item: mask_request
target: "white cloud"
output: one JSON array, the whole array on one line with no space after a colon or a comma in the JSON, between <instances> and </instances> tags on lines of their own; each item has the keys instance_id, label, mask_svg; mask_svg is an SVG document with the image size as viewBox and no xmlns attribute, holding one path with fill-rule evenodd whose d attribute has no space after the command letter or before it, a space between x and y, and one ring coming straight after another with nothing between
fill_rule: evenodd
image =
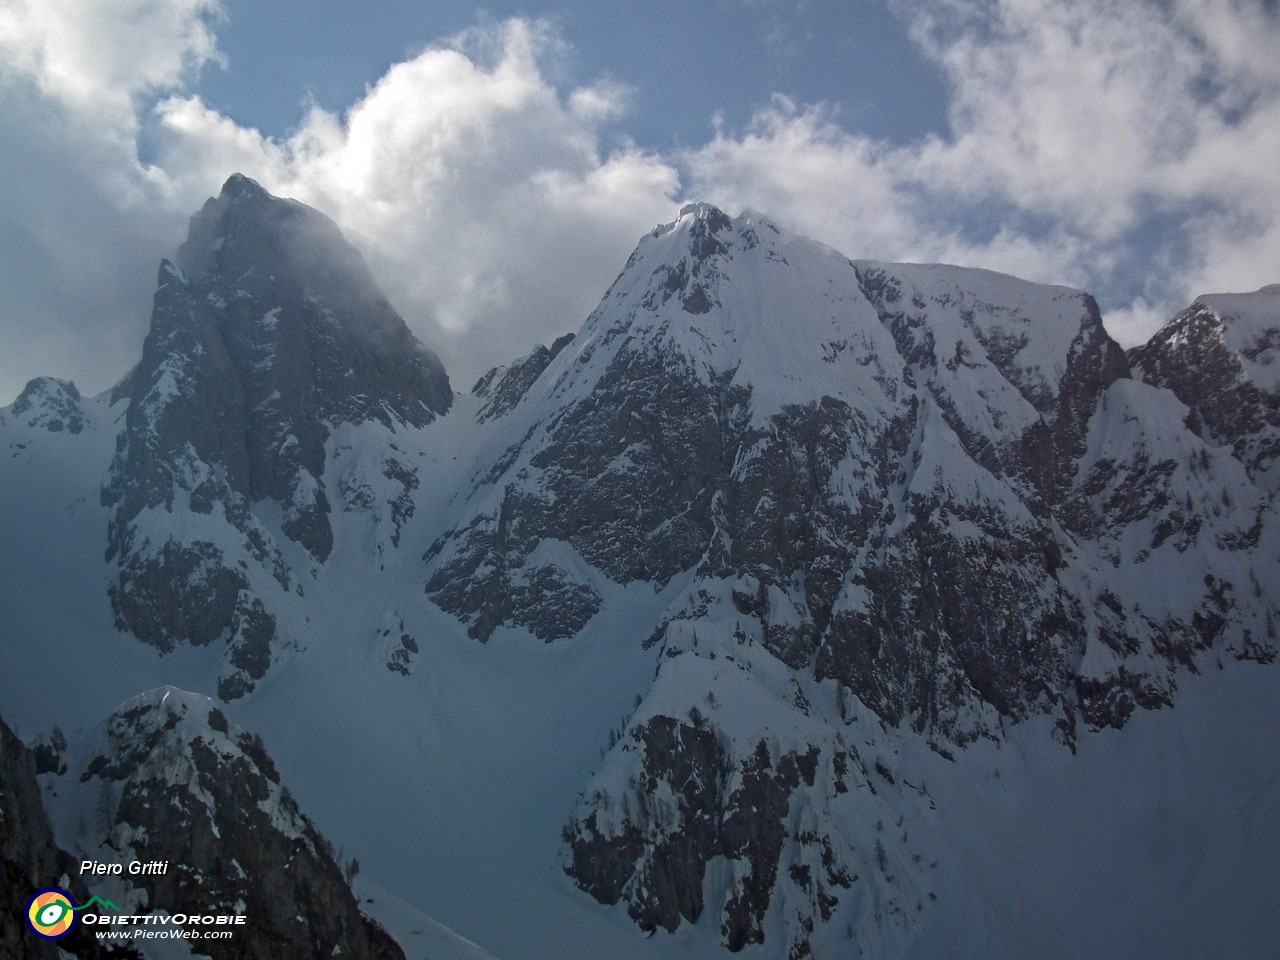
<instances>
[{"instance_id":1,"label":"white cloud","mask_svg":"<svg viewBox=\"0 0 1280 960\"><path fill-rule=\"evenodd\" d=\"M0 245L28 253L0 262L0 336L0 397L10 396L35 372L73 373L91 390L106 386L138 351L155 263L177 245L186 217L235 170L330 213L361 246L388 294L420 336L441 352L461 388L487 363L501 362L581 322L641 234L687 197L713 200L733 212L752 206L853 256L965 263L1093 289L1113 309L1112 328L1130 343L1204 289L1251 289L1276 280L1280 260L1280 14L1258 0L890 0L951 90L950 132L911 143L887 143L849 130L837 109L774 98L740 131L719 126L708 143L668 156L646 153L617 134L632 93L614 81L572 86L563 81L564 44L545 22L517 19L477 27L394 66L341 114L311 107L293 134L275 140L238 124L187 92L193 72L220 59L212 29L220 11L215 0L0 0L0 136L0 179L6 186ZM137 157L141 137L149 143L147 164Z\"/></svg>"},{"instance_id":2,"label":"white cloud","mask_svg":"<svg viewBox=\"0 0 1280 960\"><path fill-rule=\"evenodd\" d=\"M220 12L214 0L0 0L0 181L3 191L0 210L0 403L8 402L31 376L46 374L68 377L95 391L111 384L139 357L159 257L173 250L190 210L174 206L166 180L137 161L138 112L149 96L183 82L205 64L219 59L210 23Z\"/></svg>"},{"instance_id":3,"label":"white cloud","mask_svg":"<svg viewBox=\"0 0 1280 960\"><path fill-rule=\"evenodd\" d=\"M605 127L624 112L630 91L614 82L603 82L565 90L550 81L563 47L545 23L515 19L467 32L393 67L341 116L313 106L291 137L271 139L212 110L198 98L175 93L157 103L145 123L155 157L144 167L133 152L133 118L95 126L87 109L66 108L72 127L89 142L128 144L90 169L28 172L53 189L69 189L75 197L115 178L160 211L159 249L145 252L147 274L177 243L170 221L188 216L233 172L244 172L277 194L295 197L328 213L358 242L392 301L422 338L442 354L458 387L467 388L485 365L505 361L581 323L642 232L672 213L679 177L672 165L620 139L610 141ZM74 257L74 209L52 223ZM88 323L82 308L47 321L55 330ZM146 312L141 308L126 340L135 351ZM46 330L46 354L62 347L68 338ZM126 217L125 204L103 210L105 224ZM106 385L96 370L79 373L95 389ZM120 247L119 258L136 258L143 251ZM142 218L154 229L156 216Z\"/></svg>"},{"instance_id":4,"label":"white cloud","mask_svg":"<svg viewBox=\"0 0 1280 960\"><path fill-rule=\"evenodd\" d=\"M556 55L558 41L545 24L512 19L485 31L475 30L393 67L342 117L314 107L298 131L282 143L243 129L193 99L173 98L159 105L159 167L194 205L234 169L253 177L275 192L301 199L330 214L361 243L387 293L421 335L439 349L463 387L482 371L470 347L487 343L485 363L499 362L529 350L533 344L575 327L592 307L645 226L669 215L679 180L672 165L623 143L605 151L601 125L623 111L628 91L608 82L563 92L547 80L545 58Z\"/></svg>"},{"instance_id":5,"label":"white cloud","mask_svg":"<svg viewBox=\"0 0 1280 960\"><path fill-rule=\"evenodd\" d=\"M1280 96L1275 51L1280 49L1280 22L1251 0L1191 1L1176 4L1178 15L1170 18L1166 5L1132 0L1001 0L962 4L973 18L964 30L924 13L916 17L916 33L948 74L956 94L952 113L957 135L953 142L934 142L921 154L921 174L961 190L978 181L1025 207L1056 215L1100 240L1114 239L1142 218L1150 205L1214 200L1231 202L1280 184L1280 166L1260 167L1252 150L1261 136L1269 140L1273 158Z\"/></svg>"},{"instance_id":6,"label":"white cloud","mask_svg":"<svg viewBox=\"0 0 1280 960\"><path fill-rule=\"evenodd\" d=\"M923 49L943 71L951 90L951 135L895 147L842 129L829 111L779 101L758 113L748 129L734 136L718 130L715 140L685 156L695 191L727 204L749 203L856 256L935 259L1000 269L1039 280L1084 285L1109 295L1128 334L1207 288L1253 288L1275 280L1280 269L1280 34L1276 10L1253 0L1181 0L1172 6L1141 0L900 0L895 5ZM1141 292L1120 277L1146 273ZM985 232L973 225L986 219L1003 225Z\"/></svg>"},{"instance_id":7,"label":"white cloud","mask_svg":"<svg viewBox=\"0 0 1280 960\"><path fill-rule=\"evenodd\" d=\"M1129 347L1144 343L1152 333L1172 317L1167 309L1152 306L1144 297L1139 296L1127 305L1110 311L1106 318L1107 330L1122 346Z\"/></svg>"},{"instance_id":8,"label":"white cloud","mask_svg":"<svg viewBox=\"0 0 1280 960\"><path fill-rule=\"evenodd\" d=\"M686 153L682 159L691 176L690 191L734 211L748 205L790 222L795 227L848 249L885 251L885 255L899 255L912 240L918 223L915 198L902 187L898 151L863 136L851 135L838 126L830 112L822 107L803 108L783 97L775 97L772 105L756 113L746 133L736 136L719 128L711 143Z\"/></svg>"},{"instance_id":9,"label":"white cloud","mask_svg":"<svg viewBox=\"0 0 1280 960\"><path fill-rule=\"evenodd\" d=\"M139 95L173 88L211 61L220 61L210 21L221 16L220 0L3 0L0 4L0 59L34 81L47 97L73 109L95 114L104 122L132 128L134 100Z\"/></svg>"},{"instance_id":10,"label":"white cloud","mask_svg":"<svg viewBox=\"0 0 1280 960\"><path fill-rule=\"evenodd\" d=\"M972 205L955 206L948 217L930 191L922 190L918 181L919 150L897 147L843 130L830 110L820 107L801 107L779 96L768 108L757 113L746 133L735 137L720 129L712 141L682 157L691 179L691 191L733 211L746 205L765 210L799 232L818 238L853 256L917 262L949 262L999 269L1025 276L1053 277L1062 282L1079 282L1085 278L1079 264L1084 252L1076 239L1059 233L1049 242L1032 239L1009 228L998 229L991 238L979 243L965 237L959 227L965 217L972 214Z\"/></svg>"}]
</instances>

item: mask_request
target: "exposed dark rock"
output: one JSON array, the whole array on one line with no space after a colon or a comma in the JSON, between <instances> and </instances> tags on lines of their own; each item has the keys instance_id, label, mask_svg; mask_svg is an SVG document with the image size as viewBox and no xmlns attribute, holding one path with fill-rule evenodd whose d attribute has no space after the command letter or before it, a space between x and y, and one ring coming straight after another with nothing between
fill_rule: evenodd
<instances>
[{"instance_id":1,"label":"exposed dark rock","mask_svg":"<svg viewBox=\"0 0 1280 960\"><path fill-rule=\"evenodd\" d=\"M526 567L533 548L546 539L564 540L605 575L619 582L641 579L662 583L697 561L711 538L710 507L718 476L725 474L724 424L741 400L734 393L699 382L684 371L681 355L645 352L619 354L595 394L560 414L527 466L517 471L496 514L483 515L452 535L453 544L427 582L426 591L444 609L466 622L471 635L486 640L501 623L529 626L543 640L574 635L599 608L594 590L584 583L571 586L562 570ZM554 624L541 611L560 611ZM536 486L525 479L537 476Z\"/></svg>"},{"instance_id":2,"label":"exposed dark rock","mask_svg":"<svg viewBox=\"0 0 1280 960\"><path fill-rule=\"evenodd\" d=\"M736 952L748 944L764 942L762 923L774 889L780 855L786 835L785 825L791 796L802 780L812 787L817 758L817 747L812 747L807 755L784 754L774 766L765 741L759 741L751 757L744 761L741 768L741 785L730 800L723 826L723 841L726 857L750 859L752 869L738 883L725 906L721 928L722 940L729 949Z\"/></svg>"},{"instance_id":3,"label":"exposed dark rock","mask_svg":"<svg viewBox=\"0 0 1280 960\"><path fill-rule=\"evenodd\" d=\"M420 427L449 408L453 394L438 359L418 343L378 289L359 254L327 218L302 204L273 197L252 181L237 175L195 216L174 264L163 263L142 361L114 392L130 404L103 501L112 507L108 554L120 567L111 595L119 626L164 650L183 643L206 644L226 636L231 649L220 693L232 697L248 691L269 666L276 627L271 598L255 585L257 568L288 590L293 586L277 539L295 540L316 562L324 562L333 547L330 508L324 485L325 444L333 426L370 420ZM227 522L225 539L166 539L140 517L156 509L194 512ZM394 542L414 506L409 495L418 479L391 458L386 468L406 489L393 506Z\"/></svg>"},{"instance_id":4,"label":"exposed dark rock","mask_svg":"<svg viewBox=\"0 0 1280 960\"><path fill-rule=\"evenodd\" d=\"M1094 729L1123 727L1136 708L1153 709L1172 705L1170 696L1152 688L1146 678L1134 675L1122 666L1115 675L1104 679L1077 677L1076 684L1081 714L1085 722Z\"/></svg>"},{"instance_id":5,"label":"exposed dark rock","mask_svg":"<svg viewBox=\"0 0 1280 960\"><path fill-rule=\"evenodd\" d=\"M661 927L671 932L684 920L695 922L703 910L702 880L707 860L719 850L727 779L730 770L724 748L713 731L667 717L656 717L632 736L644 751L632 800L636 807L622 812L622 833L611 836L598 830L597 818L580 825L569 842L573 860L570 872L582 887L603 903L617 903L626 892L630 916L647 932ZM676 809L659 815L648 806L661 781L674 790Z\"/></svg>"},{"instance_id":6,"label":"exposed dark rock","mask_svg":"<svg viewBox=\"0 0 1280 960\"><path fill-rule=\"evenodd\" d=\"M637 768L628 792L621 797L598 796L589 801L588 811L565 830L572 861L566 868L580 886L604 904L626 901L630 915L643 930L674 930L683 922L696 922L704 911L703 888L708 862L718 856L741 862L745 867L719 918L723 943L733 952L764 939L762 924L776 884L781 853L788 837L786 824L792 794L801 784L814 785L819 751L772 758L767 744L760 740L748 756L736 761L717 731L695 713L688 722L658 715L629 733L626 749L637 750Z\"/></svg>"},{"instance_id":7,"label":"exposed dark rock","mask_svg":"<svg viewBox=\"0 0 1280 960\"><path fill-rule=\"evenodd\" d=\"M361 914L329 844L298 809L259 739L235 726L207 699L169 687L144 694L124 705L105 725L105 739L78 778L107 797L99 839L124 859L168 861L170 869L162 875L131 878L152 906L248 916L231 940L212 941L201 947L216 960L270 957L308 959L315 957L404 958L401 950L387 934Z\"/></svg>"},{"instance_id":8,"label":"exposed dark rock","mask_svg":"<svg viewBox=\"0 0 1280 960\"><path fill-rule=\"evenodd\" d=\"M420 651L420 646L414 635L407 630L403 620L397 616L390 616L384 620L384 625L379 631L379 636L388 643L386 665L389 670L407 676L412 673L414 663Z\"/></svg>"},{"instance_id":9,"label":"exposed dark rock","mask_svg":"<svg viewBox=\"0 0 1280 960\"><path fill-rule=\"evenodd\" d=\"M1230 329L1245 322L1218 306L1223 301L1252 306L1255 299L1260 313L1267 298L1277 299L1280 288L1268 287L1253 294L1207 297L1198 300L1163 327L1146 343L1129 351L1129 358L1146 382L1169 388L1191 410L1187 426L1213 444L1227 444L1256 481L1273 493L1280 488L1280 475L1275 468L1280 459L1280 391L1254 382L1244 364L1274 364L1280 356L1280 318L1274 318L1272 325L1258 324L1252 336ZM1243 341L1233 350L1233 341Z\"/></svg>"},{"instance_id":10,"label":"exposed dark rock","mask_svg":"<svg viewBox=\"0 0 1280 960\"><path fill-rule=\"evenodd\" d=\"M531 354L505 367L495 367L482 376L472 388L472 392L486 401L477 415L478 422L486 422L503 416L515 407L524 397L534 382L567 345L573 341L575 334L569 333L557 338L549 348L539 344Z\"/></svg>"},{"instance_id":11,"label":"exposed dark rock","mask_svg":"<svg viewBox=\"0 0 1280 960\"><path fill-rule=\"evenodd\" d=\"M33 428L42 428L52 433L67 432L71 434L80 434L85 424L80 395L74 383L49 377L40 377L29 381L10 409L10 415L18 422Z\"/></svg>"},{"instance_id":12,"label":"exposed dark rock","mask_svg":"<svg viewBox=\"0 0 1280 960\"><path fill-rule=\"evenodd\" d=\"M77 922L66 936L56 941L41 940L26 927L27 903L38 890L55 885L67 891L78 905L87 903L90 897L70 856L57 847L41 799L35 758L0 718L0 906L7 920L0 926L0 955L10 960L54 960L67 954L87 958L136 958L139 954L124 946L108 948L99 945L91 929ZM51 772L64 767L59 758Z\"/></svg>"},{"instance_id":13,"label":"exposed dark rock","mask_svg":"<svg viewBox=\"0 0 1280 960\"><path fill-rule=\"evenodd\" d=\"M157 554L122 566L118 581L110 589L118 627L168 653L178 644L207 645L221 637L234 616L238 597L248 584L242 572L221 565L222 552L212 544L198 541L184 547L168 540Z\"/></svg>"}]
</instances>

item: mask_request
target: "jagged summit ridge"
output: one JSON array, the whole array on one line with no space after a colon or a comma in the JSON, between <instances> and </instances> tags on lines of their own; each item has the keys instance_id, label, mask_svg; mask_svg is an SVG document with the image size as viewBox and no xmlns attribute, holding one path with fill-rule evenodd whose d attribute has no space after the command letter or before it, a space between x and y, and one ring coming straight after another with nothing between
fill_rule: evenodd
<instances>
[{"instance_id":1,"label":"jagged summit ridge","mask_svg":"<svg viewBox=\"0 0 1280 960\"><path fill-rule=\"evenodd\" d=\"M1144 344L1129 351L1129 358L1144 381L1170 389L1189 409L1189 426L1213 446L1228 445L1256 483L1272 493L1280 488L1280 283L1251 293L1201 295Z\"/></svg>"},{"instance_id":2,"label":"jagged summit ridge","mask_svg":"<svg viewBox=\"0 0 1280 960\"><path fill-rule=\"evenodd\" d=\"M705 380L731 375L733 382L752 386L759 409L776 410L789 403L836 396L875 406L878 387L859 390L869 378L850 368L869 367L885 383L901 374L886 367L929 351L931 362L963 363L967 358L989 355L1001 374L1037 409L1055 398L1084 315L1089 339L1101 342L1106 336L1093 298L1067 287L1050 287L983 270L935 265L898 265L852 260L826 245L789 233L755 210L733 219L709 203L684 206L680 217L645 236L598 309L586 323L574 347L579 356L592 353L591 362L573 374L576 382L601 371L596 349L608 358L610 344L640 338L670 341ZM910 343L911 329L928 318L921 343ZM945 349L953 352L945 357L931 355Z\"/></svg>"},{"instance_id":3,"label":"jagged summit ridge","mask_svg":"<svg viewBox=\"0 0 1280 960\"><path fill-rule=\"evenodd\" d=\"M951 444L995 478L966 479L964 488L976 490L975 508L1034 500L1014 512L1020 518L1044 512L1043 500L1059 501L1096 392L1125 371L1122 353L1106 336L1092 299L1074 290L1039 286L982 271L853 262L827 246L792 235L756 215L734 219L703 203L646 236L576 339L528 389L510 432L522 439L503 453L475 496L477 530L441 539L431 550L428 592L483 638L501 624L529 624L544 638L576 632L594 610L598 572L611 581L650 580L660 584L703 563L724 564L719 544L756 544L729 563L736 572L760 564L772 572L742 589L753 595L794 576L793 562L822 541L858 543L880 525L900 522L911 503L885 493L899 487L941 496L952 488L932 470L955 471L942 454ZM836 483L843 530L812 531L813 505L800 490L778 491L784 470L810 484ZM525 564L543 537L568 542L594 572L571 577L563 562ZM837 580L806 588L824 624L840 587ZM555 624L520 606L520 596L560 596ZM854 562L850 553L822 560L831 575ZM904 456L929 454L922 471ZM777 622L769 632L778 638L794 632ZM505 490L500 508L484 493ZM763 468L773 479L745 478ZM815 535L811 548L796 543Z\"/></svg>"},{"instance_id":4,"label":"jagged summit ridge","mask_svg":"<svg viewBox=\"0 0 1280 960\"><path fill-rule=\"evenodd\" d=\"M772 412L789 402L805 402L830 392L843 396L857 394L871 408L880 407L879 388L867 384L868 376L850 376L857 361L869 359L875 374L881 357L891 362L896 350L860 291L852 264L830 248L786 233L767 221L730 217L709 203L686 206L684 215L644 237L621 274L584 325L573 348L578 361L568 376L556 382L558 396L589 389L591 381L603 377L620 349L628 353L640 348L677 357L701 383L723 382L753 389L756 410ZM830 340L845 340L845 347L837 351L827 345Z\"/></svg>"},{"instance_id":5,"label":"jagged summit ridge","mask_svg":"<svg viewBox=\"0 0 1280 960\"><path fill-rule=\"evenodd\" d=\"M41 428L53 433L58 433L64 430L71 434L79 434L85 425L81 395L73 382L51 377L38 377L29 381L9 409L9 416L31 428Z\"/></svg>"},{"instance_id":6,"label":"jagged summit ridge","mask_svg":"<svg viewBox=\"0 0 1280 960\"><path fill-rule=\"evenodd\" d=\"M239 280L262 270L279 276L280 281L302 285L308 293L328 300L382 306L359 319L392 327L391 312L359 252L346 241L337 225L326 216L298 201L274 197L252 179L237 174L228 179L218 197L210 198L191 219L186 240L180 246L173 260L189 281L198 283L217 273Z\"/></svg>"}]
</instances>

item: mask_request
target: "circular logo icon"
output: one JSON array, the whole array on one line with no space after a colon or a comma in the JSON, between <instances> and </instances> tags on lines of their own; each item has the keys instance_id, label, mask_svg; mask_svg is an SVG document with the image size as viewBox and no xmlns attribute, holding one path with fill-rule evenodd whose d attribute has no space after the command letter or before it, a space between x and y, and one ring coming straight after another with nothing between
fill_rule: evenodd
<instances>
[{"instance_id":1,"label":"circular logo icon","mask_svg":"<svg viewBox=\"0 0 1280 960\"><path fill-rule=\"evenodd\" d=\"M75 916L73 902L69 894L62 889L50 887L38 891L29 902L27 914L29 923L33 931L40 937L51 940L59 939L69 933L75 922Z\"/></svg>"}]
</instances>

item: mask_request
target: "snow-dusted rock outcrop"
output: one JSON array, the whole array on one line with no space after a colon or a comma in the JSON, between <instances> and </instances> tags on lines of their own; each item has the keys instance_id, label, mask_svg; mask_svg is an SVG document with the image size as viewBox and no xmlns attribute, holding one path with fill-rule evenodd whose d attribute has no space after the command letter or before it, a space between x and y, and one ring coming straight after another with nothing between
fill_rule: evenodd
<instances>
[{"instance_id":1,"label":"snow-dusted rock outcrop","mask_svg":"<svg viewBox=\"0 0 1280 960\"><path fill-rule=\"evenodd\" d=\"M1130 351L1130 358L1142 380L1172 390L1188 408L1188 426L1212 446L1228 446L1256 483L1273 495L1280 487L1280 338L1280 283L1250 293L1204 295L1162 328L1149 342Z\"/></svg>"},{"instance_id":2,"label":"snow-dusted rock outcrop","mask_svg":"<svg viewBox=\"0 0 1280 960\"><path fill-rule=\"evenodd\" d=\"M260 738L232 724L213 700L168 686L143 693L125 703L99 726L73 735L65 751L66 771L44 774L61 837L77 856L94 861L168 864L163 873L104 878L106 895L121 908L141 913L161 909L170 913L243 914L247 919L231 939L200 944L213 958L264 956L309 960L314 957L403 958L403 953L386 933L362 916L329 843L297 807Z\"/></svg>"}]
</instances>

